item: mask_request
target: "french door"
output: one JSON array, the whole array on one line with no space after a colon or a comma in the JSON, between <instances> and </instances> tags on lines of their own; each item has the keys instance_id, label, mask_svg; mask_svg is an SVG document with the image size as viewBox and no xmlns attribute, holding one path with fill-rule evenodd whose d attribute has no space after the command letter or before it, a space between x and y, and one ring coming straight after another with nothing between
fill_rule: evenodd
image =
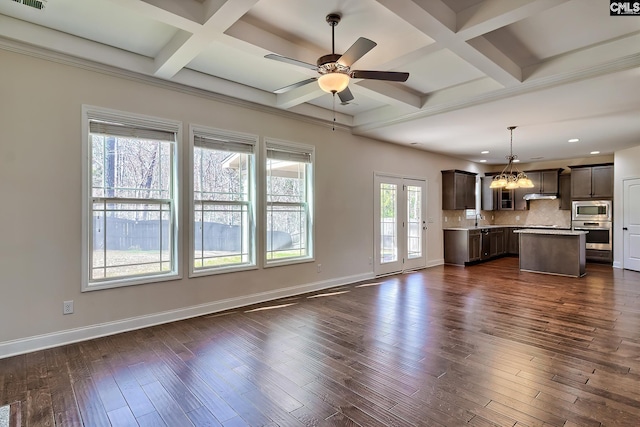
<instances>
[{"instance_id":1,"label":"french door","mask_svg":"<svg viewBox=\"0 0 640 427\"><path fill-rule=\"evenodd\" d=\"M426 181L422 180L405 178L375 174L374 185L375 256L374 271L376 275L390 274L407 270L422 268L426 267Z\"/></svg>"},{"instance_id":2,"label":"french door","mask_svg":"<svg viewBox=\"0 0 640 427\"><path fill-rule=\"evenodd\" d=\"M623 208L624 258L623 264L625 269L640 271L640 179L629 179L623 181Z\"/></svg>"}]
</instances>

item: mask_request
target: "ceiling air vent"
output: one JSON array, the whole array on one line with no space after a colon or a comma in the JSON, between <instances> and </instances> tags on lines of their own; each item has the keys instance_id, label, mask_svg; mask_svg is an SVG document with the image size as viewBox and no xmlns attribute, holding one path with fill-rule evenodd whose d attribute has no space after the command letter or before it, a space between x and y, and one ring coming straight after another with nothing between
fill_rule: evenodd
<instances>
[{"instance_id":1,"label":"ceiling air vent","mask_svg":"<svg viewBox=\"0 0 640 427\"><path fill-rule=\"evenodd\" d=\"M42 9L44 9L46 1L47 0L12 0L15 2L31 7L41 10Z\"/></svg>"}]
</instances>

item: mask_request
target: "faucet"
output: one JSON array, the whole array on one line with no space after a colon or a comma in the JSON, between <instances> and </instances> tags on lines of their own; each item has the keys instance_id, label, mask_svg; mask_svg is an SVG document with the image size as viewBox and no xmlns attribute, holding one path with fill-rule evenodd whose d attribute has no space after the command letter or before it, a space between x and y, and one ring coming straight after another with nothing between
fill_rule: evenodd
<instances>
[{"instance_id":1,"label":"faucet","mask_svg":"<svg viewBox=\"0 0 640 427\"><path fill-rule=\"evenodd\" d=\"M481 214L476 214L475 217L475 226L477 229L478 225L478 219L482 219L482 218Z\"/></svg>"}]
</instances>

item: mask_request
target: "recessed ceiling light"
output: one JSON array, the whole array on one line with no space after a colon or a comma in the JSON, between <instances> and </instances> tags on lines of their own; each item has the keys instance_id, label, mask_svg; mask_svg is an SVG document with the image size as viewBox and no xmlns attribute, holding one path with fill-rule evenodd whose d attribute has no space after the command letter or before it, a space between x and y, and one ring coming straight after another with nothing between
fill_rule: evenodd
<instances>
[{"instance_id":1,"label":"recessed ceiling light","mask_svg":"<svg viewBox=\"0 0 640 427\"><path fill-rule=\"evenodd\" d=\"M488 161L485 159L480 160L481 163L485 163Z\"/></svg>"},{"instance_id":2,"label":"recessed ceiling light","mask_svg":"<svg viewBox=\"0 0 640 427\"><path fill-rule=\"evenodd\" d=\"M600 151L594 151L590 152L591 155L595 155L600 154Z\"/></svg>"},{"instance_id":3,"label":"recessed ceiling light","mask_svg":"<svg viewBox=\"0 0 640 427\"><path fill-rule=\"evenodd\" d=\"M579 139L577 138L572 138L574 139L569 139L568 142L571 143L579 142Z\"/></svg>"},{"instance_id":4,"label":"recessed ceiling light","mask_svg":"<svg viewBox=\"0 0 640 427\"><path fill-rule=\"evenodd\" d=\"M489 154L489 151L485 151L487 150L483 151L482 150L481 154Z\"/></svg>"},{"instance_id":5,"label":"recessed ceiling light","mask_svg":"<svg viewBox=\"0 0 640 427\"><path fill-rule=\"evenodd\" d=\"M514 158L513 163L518 163L521 161L519 159L515 159Z\"/></svg>"}]
</instances>

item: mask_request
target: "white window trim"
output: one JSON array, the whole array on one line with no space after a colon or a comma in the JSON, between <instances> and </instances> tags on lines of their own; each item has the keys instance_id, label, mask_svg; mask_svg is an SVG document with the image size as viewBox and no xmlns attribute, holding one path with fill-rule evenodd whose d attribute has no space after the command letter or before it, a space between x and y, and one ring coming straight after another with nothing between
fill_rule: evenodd
<instances>
[{"instance_id":1,"label":"white window trim","mask_svg":"<svg viewBox=\"0 0 640 427\"><path fill-rule=\"evenodd\" d=\"M306 263L315 261L315 187L315 147L311 145L265 137L263 146L261 152L261 190L262 201L261 205L263 230L262 231L262 246L261 251L262 267L267 268ZM296 257L287 259L271 261L267 260L267 213L268 213L266 168L267 160L267 149L269 145L291 148L294 151L304 150L311 154L311 161L306 184L307 186L308 213L307 234L308 255L304 257Z\"/></svg>"},{"instance_id":2,"label":"white window trim","mask_svg":"<svg viewBox=\"0 0 640 427\"><path fill-rule=\"evenodd\" d=\"M257 173L256 166L259 160L258 135L235 132L198 125L190 124L189 129L189 217L189 277L191 278L258 269L257 238L256 228L257 197ZM195 229L194 231L195 203L193 195L195 187L193 169L194 171L194 161L195 135L208 135L220 137L225 135L234 136L239 136L245 139L250 139L255 140L254 149L254 156L251 173L253 178L249 184L250 198L253 203L249 210L250 222L249 226L250 240L250 244L253 258L251 263L195 270L194 265Z\"/></svg>"},{"instance_id":3,"label":"white window trim","mask_svg":"<svg viewBox=\"0 0 640 427\"><path fill-rule=\"evenodd\" d=\"M83 292L175 280L182 279L182 232L180 209L180 182L182 182L181 154L182 122L87 105L82 105L82 231L82 249L81 260L82 266L81 291ZM92 193L91 193L89 161L91 153L89 146L89 121L93 118L117 121L132 125L137 125L175 132L176 136L174 159L174 175L172 192L174 203L173 208L174 224L174 246L173 251L174 269L166 274L121 278L91 283L89 277L91 245L90 224Z\"/></svg>"}]
</instances>

